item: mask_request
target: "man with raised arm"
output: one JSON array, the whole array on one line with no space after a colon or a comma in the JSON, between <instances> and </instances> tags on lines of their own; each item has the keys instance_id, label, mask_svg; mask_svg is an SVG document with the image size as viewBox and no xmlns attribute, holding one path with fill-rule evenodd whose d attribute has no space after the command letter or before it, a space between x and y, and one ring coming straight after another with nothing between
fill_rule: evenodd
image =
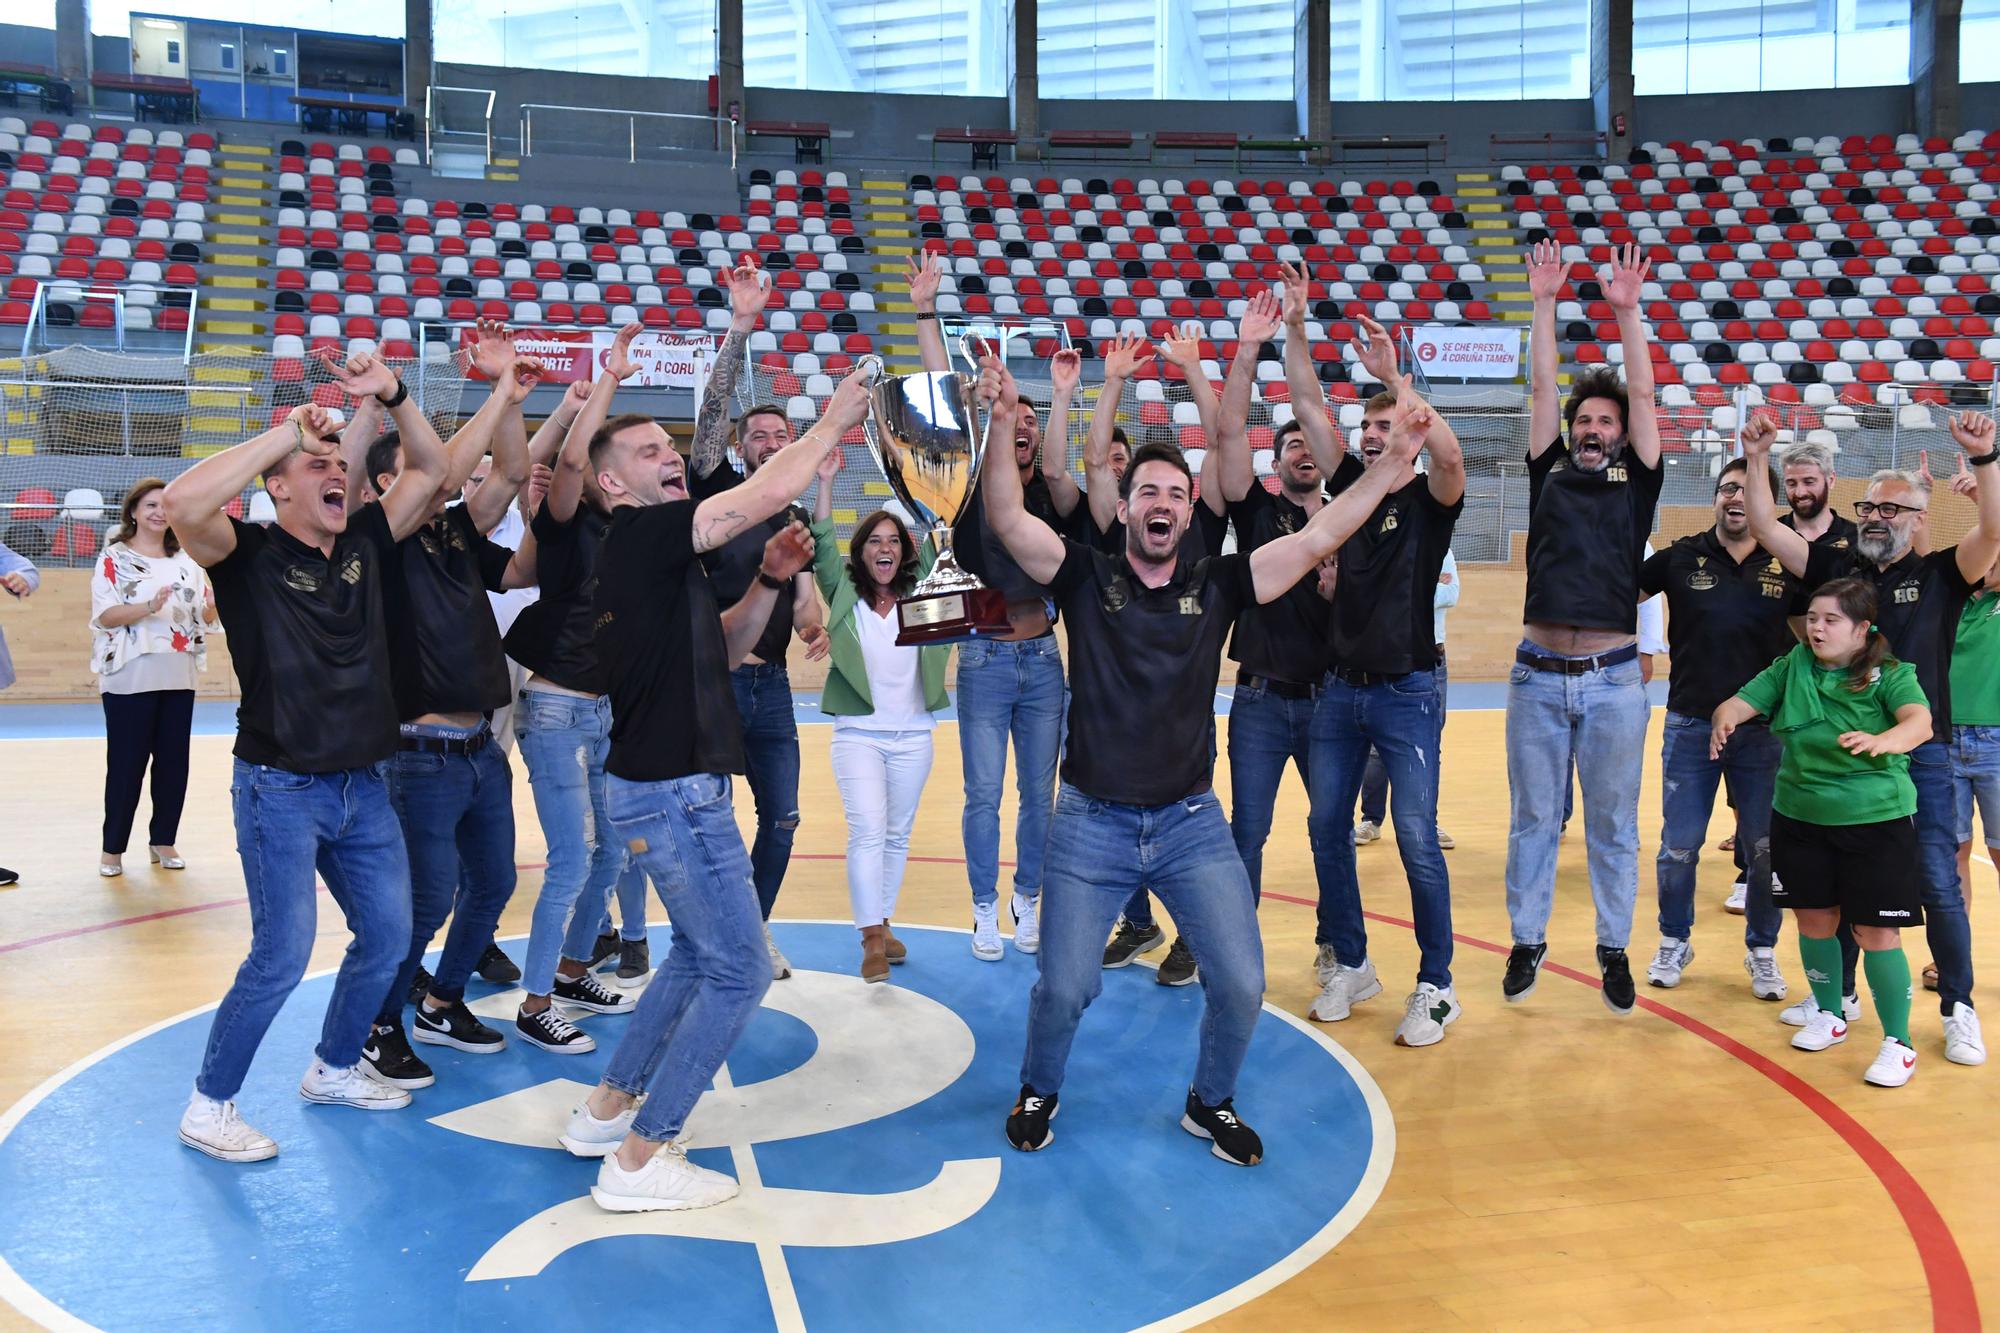
<instances>
[{"instance_id":1,"label":"man with raised arm","mask_svg":"<svg viewBox=\"0 0 2000 1333\"><path fill-rule=\"evenodd\" d=\"M1638 307L1650 263L1628 245L1600 273L1620 330L1626 380L1605 369L1578 376L1565 405L1559 398L1555 318L1569 266L1556 242L1543 241L1530 256L1532 394L1528 462L1530 510L1524 633L1510 678L1505 730L1511 805L1506 887L1513 942L1503 983L1506 1001L1520 1003L1534 990L1547 951L1546 930L1554 899L1557 849L1572 762L1581 780L1602 999L1614 1015L1630 1015L1637 998L1626 951L1636 904L1638 865L1637 805L1650 710L1638 657L1639 572L1662 481L1650 343Z\"/></svg>"},{"instance_id":2,"label":"man with raised arm","mask_svg":"<svg viewBox=\"0 0 2000 1333\"><path fill-rule=\"evenodd\" d=\"M1859 577L1872 583L1877 593L1879 626L1896 657L1913 665L1932 710L1933 737L1910 754L1909 772L1917 793L1916 823L1921 851L1924 924L1936 969L1948 1061L1975 1066L1986 1059L1982 1030L1971 1000L1974 978L1965 899L1957 868L1957 808L1950 755L1952 658L1962 609L2000 554L2000 484L1994 484L1991 468L2000 457L1992 418L1964 411L1952 419L1949 430L1971 466L1981 470L1975 527L1955 546L1921 555L1913 546L1931 501L1927 480L1908 472L1880 471L1870 478L1865 498L1853 506L1858 526L1849 549L1811 542L1778 519L1766 468L1777 422L1765 413L1754 416L1741 433L1749 468L1749 521L1758 541L1811 591L1838 577ZM1842 965L1837 944L1810 940L1823 955L1808 968L1829 973Z\"/></svg>"},{"instance_id":3,"label":"man with raised arm","mask_svg":"<svg viewBox=\"0 0 2000 1333\"><path fill-rule=\"evenodd\" d=\"M1009 460L989 450L985 478L989 521L1027 573L1052 588L1070 628L1073 696L1061 794L1050 830L1040 974L1031 994L1020 1094L1005 1126L1010 1144L1026 1152L1046 1147L1078 1020L1102 987L1101 943L1122 906L1142 880L1161 896L1193 948L1205 994L1199 1057L1181 1123L1225 1161L1249 1167L1264 1156L1260 1137L1234 1111L1236 1084L1262 1000L1264 976L1255 905L1213 786L1212 715L1222 642L1244 606L1278 599L1335 551L1390 489L1392 476L1412 458L1429 415L1416 409L1391 453L1344 496L1323 507L1301 532L1268 543L1254 552L1187 562L1180 547L1193 508L1192 479L1177 449L1141 447L1125 474L1119 517L1128 532L1126 550L1115 558L1063 537L1025 509L1019 479ZM996 359L987 360L981 390L996 399L995 431L1003 431L1016 406L1013 381Z\"/></svg>"},{"instance_id":4,"label":"man with raised arm","mask_svg":"<svg viewBox=\"0 0 2000 1333\"><path fill-rule=\"evenodd\" d=\"M377 1082L360 1068L361 1050L376 1010L410 944L411 914L408 860L382 772L397 748L397 714L383 598L397 543L421 526L446 475L446 461L404 386L387 364L361 353L331 373L349 396L377 396L407 440L403 473L379 504L349 516L347 475L322 407L302 405L272 430L189 467L165 489L166 513L185 550L210 572L241 691L232 785L235 824L252 914L251 951L215 1013L193 1096L179 1128L182 1142L220 1160L245 1163L275 1156L278 1145L240 1119L233 1102L269 1025L304 973L316 935L315 868L329 868L328 884L354 935L337 976L316 1053L299 1087L308 1101L379 1111L406 1106L410 1093ZM260 476L277 514L268 528L233 519L225 510Z\"/></svg>"},{"instance_id":5,"label":"man with raised arm","mask_svg":"<svg viewBox=\"0 0 2000 1333\"><path fill-rule=\"evenodd\" d=\"M674 924L674 942L598 1089L572 1116L563 1138L572 1150L604 1157L592 1196L606 1210L623 1212L706 1207L735 1196L737 1181L689 1162L675 1138L773 982L751 862L734 819L731 775L745 771L744 740L728 670L753 645L813 550L802 526L767 537L754 591L724 614L701 558L782 513L813 483L820 461L866 411L867 385L855 374L837 387L820 422L796 442L770 455L743 483L702 501L690 499L685 466L665 431L647 417L617 416L595 429L589 444L591 469L613 512L597 565L595 634L613 716L606 798L609 832L649 875Z\"/></svg>"},{"instance_id":6,"label":"man with raised arm","mask_svg":"<svg viewBox=\"0 0 2000 1333\"><path fill-rule=\"evenodd\" d=\"M787 870L801 816L799 807L800 751L786 651L795 631L812 659L824 658L829 648L823 613L810 570L801 572L764 628L754 648L732 672L731 681L743 727L747 784L753 797L757 822L751 853L761 915L768 922ZM749 334L755 330L771 291L749 256L726 275L732 312L729 330L717 352L702 399L689 456L688 492L698 501L719 495L744 482L793 439L792 423L781 406L765 403L749 407L734 423L734 441L744 464L740 471L725 459L731 434L728 419ZM810 516L797 509L777 514L703 556L719 605L726 609L742 599L754 583L766 540L792 522L806 522ZM765 930L774 980L789 977L791 967Z\"/></svg>"}]
</instances>

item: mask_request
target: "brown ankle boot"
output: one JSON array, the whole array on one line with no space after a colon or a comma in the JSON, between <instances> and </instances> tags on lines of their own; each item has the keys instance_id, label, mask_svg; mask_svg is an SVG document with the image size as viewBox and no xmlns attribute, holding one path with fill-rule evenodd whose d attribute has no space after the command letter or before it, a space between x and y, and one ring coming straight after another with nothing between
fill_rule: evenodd
<instances>
[{"instance_id":1,"label":"brown ankle boot","mask_svg":"<svg viewBox=\"0 0 2000 1333\"><path fill-rule=\"evenodd\" d=\"M891 924L885 920L882 924L886 960L893 965L902 965L906 960L908 951L905 945L894 936Z\"/></svg>"},{"instance_id":2,"label":"brown ankle boot","mask_svg":"<svg viewBox=\"0 0 2000 1333\"><path fill-rule=\"evenodd\" d=\"M889 965L885 951L885 928L879 925L861 927L862 955L860 975L864 982L874 983L886 980L889 974Z\"/></svg>"}]
</instances>

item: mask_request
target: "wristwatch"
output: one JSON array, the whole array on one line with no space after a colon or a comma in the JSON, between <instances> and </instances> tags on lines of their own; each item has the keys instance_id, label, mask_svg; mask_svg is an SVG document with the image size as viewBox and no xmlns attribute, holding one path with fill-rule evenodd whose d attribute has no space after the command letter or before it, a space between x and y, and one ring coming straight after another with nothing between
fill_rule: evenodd
<instances>
[{"instance_id":1,"label":"wristwatch","mask_svg":"<svg viewBox=\"0 0 2000 1333\"><path fill-rule=\"evenodd\" d=\"M760 567L757 572L757 580L763 586L774 591L781 592L786 590L789 585L788 581L771 575Z\"/></svg>"},{"instance_id":2,"label":"wristwatch","mask_svg":"<svg viewBox=\"0 0 2000 1333\"><path fill-rule=\"evenodd\" d=\"M1968 466L1982 466L1992 464L2000 459L2000 447L1981 455L1967 457Z\"/></svg>"},{"instance_id":3,"label":"wristwatch","mask_svg":"<svg viewBox=\"0 0 2000 1333\"><path fill-rule=\"evenodd\" d=\"M407 399L409 391L406 384L398 378L396 391L389 399L383 399L378 396L378 400L385 409L392 410L400 405Z\"/></svg>"}]
</instances>

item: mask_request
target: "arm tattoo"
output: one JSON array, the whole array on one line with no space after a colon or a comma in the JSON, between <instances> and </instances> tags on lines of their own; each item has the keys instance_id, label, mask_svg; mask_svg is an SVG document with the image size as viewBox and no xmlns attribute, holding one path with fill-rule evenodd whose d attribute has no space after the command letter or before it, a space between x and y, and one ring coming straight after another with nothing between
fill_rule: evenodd
<instances>
[{"instance_id":1,"label":"arm tattoo","mask_svg":"<svg viewBox=\"0 0 2000 1333\"><path fill-rule=\"evenodd\" d=\"M746 516L737 511L728 510L709 519L697 522L693 534L696 550L702 552L714 550L726 544L747 527L749 522Z\"/></svg>"},{"instance_id":2,"label":"arm tattoo","mask_svg":"<svg viewBox=\"0 0 2000 1333\"><path fill-rule=\"evenodd\" d=\"M721 463L726 446L726 425L747 342L747 335L730 331L719 347L706 385L690 451L690 462L697 476L706 478Z\"/></svg>"}]
</instances>

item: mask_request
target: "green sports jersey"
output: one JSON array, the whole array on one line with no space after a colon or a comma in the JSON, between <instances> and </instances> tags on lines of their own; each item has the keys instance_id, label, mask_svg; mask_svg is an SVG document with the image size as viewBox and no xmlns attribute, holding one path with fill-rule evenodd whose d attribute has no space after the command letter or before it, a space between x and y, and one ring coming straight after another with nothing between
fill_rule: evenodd
<instances>
[{"instance_id":1,"label":"green sports jersey","mask_svg":"<svg viewBox=\"0 0 2000 1333\"><path fill-rule=\"evenodd\" d=\"M1950 685L1953 703L1951 720L1954 725L2000 726L2000 590L1975 593L1965 605L1958 624L1950 671Z\"/></svg>"},{"instance_id":2,"label":"green sports jersey","mask_svg":"<svg viewBox=\"0 0 2000 1333\"><path fill-rule=\"evenodd\" d=\"M1869 756L1850 754L1839 745L1839 736L1853 730L1879 734L1894 725L1896 710L1908 704L1928 705L1912 665L1898 661L1881 670L1867 688L1855 694L1847 689L1847 669L1821 667L1807 647L1799 644L1748 683L1736 696L1771 719L1771 728L1783 741L1783 756L1777 776L1773 808L1792 819L1820 825L1863 825L1915 814L1917 800L1906 755Z\"/></svg>"}]
</instances>

